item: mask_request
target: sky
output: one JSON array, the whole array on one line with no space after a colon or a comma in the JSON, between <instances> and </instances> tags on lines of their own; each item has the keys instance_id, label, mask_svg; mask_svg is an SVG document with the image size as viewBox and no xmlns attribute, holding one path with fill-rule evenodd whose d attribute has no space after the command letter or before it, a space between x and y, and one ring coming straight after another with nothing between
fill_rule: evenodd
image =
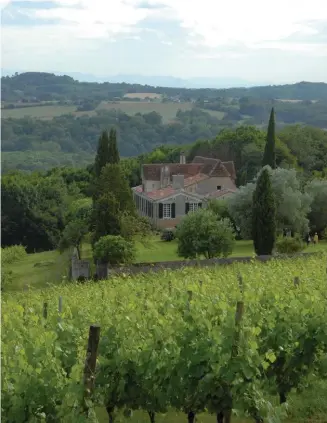
<instances>
[{"instance_id":1,"label":"sky","mask_svg":"<svg viewBox=\"0 0 327 423\"><path fill-rule=\"evenodd\" d=\"M186 79L196 77L239 78L252 82L269 81L276 84L303 81L327 81L327 0L226 0L32 0L0 0L2 22L1 29L1 68L8 69L38 71L79 72L102 76L122 74L167 75Z\"/></svg>"}]
</instances>

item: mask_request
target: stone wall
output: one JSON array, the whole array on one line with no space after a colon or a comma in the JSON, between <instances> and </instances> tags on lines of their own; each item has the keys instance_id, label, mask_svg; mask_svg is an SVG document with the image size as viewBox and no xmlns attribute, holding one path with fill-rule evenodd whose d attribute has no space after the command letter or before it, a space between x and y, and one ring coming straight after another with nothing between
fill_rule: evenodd
<instances>
[{"instance_id":1,"label":"stone wall","mask_svg":"<svg viewBox=\"0 0 327 423\"><path fill-rule=\"evenodd\" d=\"M97 280L107 279L114 275L124 274L135 275L141 273L156 273L165 270L176 270L188 267L205 267L227 265L235 263L248 263L252 261L266 262L275 259L281 260L295 258L306 257L312 255L321 254L318 252L314 252L310 253L300 253L292 255L285 255L287 254L273 256L241 257L218 258L199 260L190 260L172 261L148 263L140 263L117 268L111 268L107 265L103 264L97 264L93 278ZM92 279L90 262L86 260L79 260L74 257L72 258L71 275L71 279L76 280L80 277L87 279Z\"/></svg>"},{"instance_id":2,"label":"stone wall","mask_svg":"<svg viewBox=\"0 0 327 423\"><path fill-rule=\"evenodd\" d=\"M72 280L76 280L81 277L87 279L91 279L90 262L87 260L79 260L74 257L72 258L71 267L71 278Z\"/></svg>"},{"instance_id":3,"label":"stone wall","mask_svg":"<svg viewBox=\"0 0 327 423\"><path fill-rule=\"evenodd\" d=\"M141 263L126 267L112 268L110 270L110 275L128 274L133 275L141 273L159 272L165 270L176 270L188 267L207 267L221 265L229 265L235 263L248 263L252 261L266 262L275 259L281 260L295 258L306 257L311 255L320 254L315 252L310 253L302 253L291 255L265 256L249 257L212 258L214 259L195 260L173 261L150 263Z\"/></svg>"}]
</instances>

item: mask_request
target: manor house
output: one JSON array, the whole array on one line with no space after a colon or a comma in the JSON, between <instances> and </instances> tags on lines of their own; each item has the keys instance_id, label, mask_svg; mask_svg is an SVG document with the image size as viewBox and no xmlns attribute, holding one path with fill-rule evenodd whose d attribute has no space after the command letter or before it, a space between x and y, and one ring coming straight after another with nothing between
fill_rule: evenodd
<instances>
[{"instance_id":1,"label":"manor house","mask_svg":"<svg viewBox=\"0 0 327 423\"><path fill-rule=\"evenodd\" d=\"M209 200L216 198L221 199L234 194L236 190L235 180L236 176L234 162L223 162L217 159L196 156L191 163L186 163L186 157L184 153L180 153L180 163L162 164L146 164L142 165L142 185L133 188L133 197L138 211L140 215L148 217L156 228L161 229L175 227L186 214L196 210L200 207L206 207Z\"/></svg>"}]
</instances>

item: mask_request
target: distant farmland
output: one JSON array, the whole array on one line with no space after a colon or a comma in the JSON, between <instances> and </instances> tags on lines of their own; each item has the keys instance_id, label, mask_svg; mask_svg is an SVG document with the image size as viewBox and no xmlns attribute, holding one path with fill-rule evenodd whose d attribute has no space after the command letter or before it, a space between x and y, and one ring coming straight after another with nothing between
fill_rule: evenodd
<instances>
[{"instance_id":1,"label":"distant farmland","mask_svg":"<svg viewBox=\"0 0 327 423\"><path fill-rule=\"evenodd\" d=\"M51 118L65 114L69 114L75 112L77 106L70 106L53 105L49 106L37 106L20 108L10 109L1 109L1 118L24 118L25 116L42 119L47 119Z\"/></svg>"},{"instance_id":2,"label":"distant farmland","mask_svg":"<svg viewBox=\"0 0 327 423\"><path fill-rule=\"evenodd\" d=\"M128 93L124 95L124 98L128 98L133 99L137 98L142 99L148 98L153 99L158 99L162 98L162 95L157 93Z\"/></svg>"},{"instance_id":3,"label":"distant farmland","mask_svg":"<svg viewBox=\"0 0 327 423\"><path fill-rule=\"evenodd\" d=\"M144 114L154 111L162 115L164 122L167 122L175 118L176 114L179 109L183 111L193 109L194 104L190 102L186 103L158 103L136 102L131 101L131 102L124 101L119 103L113 103L103 102L99 105L98 110L103 109L109 110L110 109L119 109L129 115L135 115L136 113L140 113Z\"/></svg>"},{"instance_id":4,"label":"distant farmland","mask_svg":"<svg viewBox=\"0 0 327 423\"><path fill-rule=\"evenodd\" d=\"M165 103L124 101L122 102L103 102L98 106L96 110L114 110L112 109L120 110L129 115L134 115L137 113L149 113L154 111L162 115L164 123L174 119L179 109L183 111L192 109L194 105L193 103ZM76 112L76 106L58 105L51 106L37 106L13 109L2 109L1 112L2 118L22 118L25 116L42 119L50 119L58 116L72 113L76 116L87 115L94 115L96 111L90 111Z\"/></svg>"}]
</instances>

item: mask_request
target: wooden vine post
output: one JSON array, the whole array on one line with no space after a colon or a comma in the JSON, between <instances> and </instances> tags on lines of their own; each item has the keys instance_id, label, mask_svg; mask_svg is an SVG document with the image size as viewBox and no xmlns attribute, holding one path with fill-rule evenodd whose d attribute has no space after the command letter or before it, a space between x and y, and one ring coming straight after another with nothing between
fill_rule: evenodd
<instances>
[{"instance_id":1,"label":"wooden vine post","mask_svg":"<svg viewBox=\"0 0 327 423\"><path fill-rule=\"evenodd\" d=\"M240 325L244 312L244 302L242 301L238 301L236 306L235 321L235 331L234 342L232 348L232 353L231 355L232 359L236 357L237 357L239 349L240 326Z\"/></svg>"},{"instance_id":2,"label":"wooden vine post","mask_svg":"<svg viewBox=\"0 0 327 423\"><path fill-rule=\"evenodd\" d=\"M45 302L43 304L43 318L46 319L47 319L48 313L48 304L49 303Z\"/></svg>"},{"instance_id":3,"label":"wooden vine post","mask_svg":"<svg viewBox=\"0 0 327 423\"><path fill-rule=\"evenodd\" d=\"M294 278L294 286L297 287L300 285L300 279L298 276Z\"/></svg>"},{"instance_id":4,"label":"wooden vine post","mask_svg":"<svg viewBox=\"0 0 327 423\"><path fill-rule=\"evenodd\" d=\"M187 309L190 310L190 305L193 297L193 293L192 290L188 290L187 292L188 296Z\"/></svg>"},{"instance_id":5,"label":"wooden vine post","mask_svg":"<svg viewBox=\"0 0 327 423\"><path fill-rule=\"evenodd\" d=\"M243 317L244 311L244 302L242 301L238 301L236 305L235 322L235 328L234 341L232 347L231 356L231 360L232 360L238 356L239 350L240 329L240 325ZM232 410L233 406L232 401L232 397L230 393L229 397L231 402L230 407L223 412L224 419L224 423L231 423L232 415ZM220 416L221 417L221 413L218 413ZM231 387L229 387L229 390L231 390ZM217 419L218 421L218 417L217 415Z\"/></svg>"},{"instance_id":6,"label":"wooden vine post","mask_svg":"<svg viewBox=\"0 0 327 423\"><path fill-rule=\"evenodd\" d=\"M61 322L61 317L63 305L62 302L62 296L59 296L58 305L58 315L59 313L58 321Z\"/></svg>"},{"instance_id":7,"label":"wooden vine post","mask_svg":"<svg viewBox=\"0 0 327 423\"><path fill-rule=\"evenodd\" d=\"M100 326L96 325L91 325L89 331L88 343L85 363L84 372L84 391L83 406L85 414L88 415L89 407L88 403L92 398L94 393L95 381L95 376L96 362L99 342L100 336Z\"/></svg>"}]
</instances>

